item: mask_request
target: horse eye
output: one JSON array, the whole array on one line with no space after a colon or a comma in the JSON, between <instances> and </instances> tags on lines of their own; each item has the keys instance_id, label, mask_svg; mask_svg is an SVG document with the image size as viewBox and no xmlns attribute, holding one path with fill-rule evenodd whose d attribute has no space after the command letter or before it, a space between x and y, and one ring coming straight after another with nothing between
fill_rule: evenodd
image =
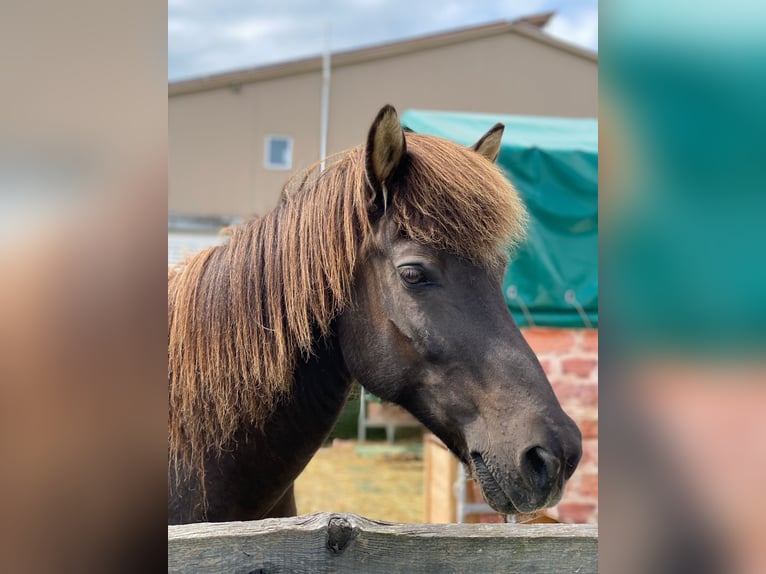
<instances>
[{"instance_id":1,"label":"horse eye","mask_svg":"<svg viewBox=\"0 0 766 574\"><path fill-rule=\"evenodd\" d=\"M401 279L411 285L421 284L426 282L425 276L422 270L416 267L411 266L407 266L399 269Z\"/></svg>"}]
</instances>

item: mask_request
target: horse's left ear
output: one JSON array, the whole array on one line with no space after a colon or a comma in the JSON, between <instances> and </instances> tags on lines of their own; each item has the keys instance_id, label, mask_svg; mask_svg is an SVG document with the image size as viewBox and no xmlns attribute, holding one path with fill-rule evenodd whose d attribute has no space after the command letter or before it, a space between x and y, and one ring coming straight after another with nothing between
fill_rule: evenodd
<instances>
[{"instance_id":1,"label":"horse's left ear","mask_svg":"<svg viewBox=\"0 0 766 574\"><path fill-rule=\"evenodd\" d=\"M496 161L500 151L502 137L504 130L504 125L501 123L497 123L470 148L477 152L493 163Z\"/></svg>"},{"instance_id":2,"label":"horse's left ear","mask_svg":"<svg viewBox=\"0 0 766 574\"><path fill-rule=\"evenodd\" d=\"M405 136L396 111L392 105L386 105L378 113L369 131L366 146L365 156L367 176L376 193L383 191L385 184L396 171L406 154L406 145Z\"/></svg>"}]
</instances>

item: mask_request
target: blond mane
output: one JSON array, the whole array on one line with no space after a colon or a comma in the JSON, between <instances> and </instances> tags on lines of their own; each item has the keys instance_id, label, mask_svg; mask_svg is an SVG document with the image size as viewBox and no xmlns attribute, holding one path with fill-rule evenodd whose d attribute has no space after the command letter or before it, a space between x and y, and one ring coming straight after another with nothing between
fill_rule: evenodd
<instances>
[{"instance_id":1,"label":"blond mane","mask_svg":"<svg viewBox=\"0 0 766 574\"><path fill-rule=\"evenodd\" d=\"M364 146L352 149L320 174L317 165L289 180L278 206L267 215L246 222L232 230L227 243L200 252L169 273L168 297L169 459L179 476L196 477L204 492L205 457L226 450L238 429L262 426L291 388L296 362L311 355L316 336L329 336L332 322L351 300L354 272L373 238L369 210L371 193L365 176ZM526 214L519 197L497 167L476 152L447 140L407 133L407 164L391 189L386 211L405 236L489 267L503 261L505 249L522 237Z\"/></svg>"}]
</instances>

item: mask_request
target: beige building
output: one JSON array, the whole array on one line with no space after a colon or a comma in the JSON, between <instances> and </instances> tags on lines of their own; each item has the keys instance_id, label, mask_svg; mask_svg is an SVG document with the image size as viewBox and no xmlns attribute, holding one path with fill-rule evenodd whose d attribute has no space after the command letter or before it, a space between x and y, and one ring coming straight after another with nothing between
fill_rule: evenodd
<instances>
[{"instance_id":1,"label":"beige building","mask_svg":"<svg viewBox=\"0 0 766 574\"><path fill-rule=\"evenodd\" d=\"M598 55L552 38L541 29L553 14L543 14L511 22L502 22L368 48L332 54L326 147L328 155L363 142L372 119L383 104L392 103L398 110L419 109L574 117L596 117L598 109ZM265 212L273 208L288 175L321 159L322 57L314 58L178 82L169 84L169 200L170 226L193 234L225 220ZM192 221L203 225L195 231L183 223Z\"/></svg>"}]
</instances>

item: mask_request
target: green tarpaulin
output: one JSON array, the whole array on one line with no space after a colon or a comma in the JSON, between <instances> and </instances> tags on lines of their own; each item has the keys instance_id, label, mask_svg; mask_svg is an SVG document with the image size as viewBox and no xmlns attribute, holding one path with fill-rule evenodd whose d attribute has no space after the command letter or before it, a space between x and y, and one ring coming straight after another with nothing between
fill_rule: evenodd
<instances>
[{"instance_id":1,"label":"green tarpaulin","mask_svg":"<svg viewBox=\"0 0 766 574\"><path fill-rule=\"evenodd\" d=\"M598 127L596 119L573 119L409 110L401 116L402 126L415 132L444 137L465 145L473 145L495 122L503 122L505 129L498 163L523 197L530 215L527 242L515 251L504 279L504 289L510 310L520 325L573 327L598 326Z\"/></svg>"}]
</instances>

